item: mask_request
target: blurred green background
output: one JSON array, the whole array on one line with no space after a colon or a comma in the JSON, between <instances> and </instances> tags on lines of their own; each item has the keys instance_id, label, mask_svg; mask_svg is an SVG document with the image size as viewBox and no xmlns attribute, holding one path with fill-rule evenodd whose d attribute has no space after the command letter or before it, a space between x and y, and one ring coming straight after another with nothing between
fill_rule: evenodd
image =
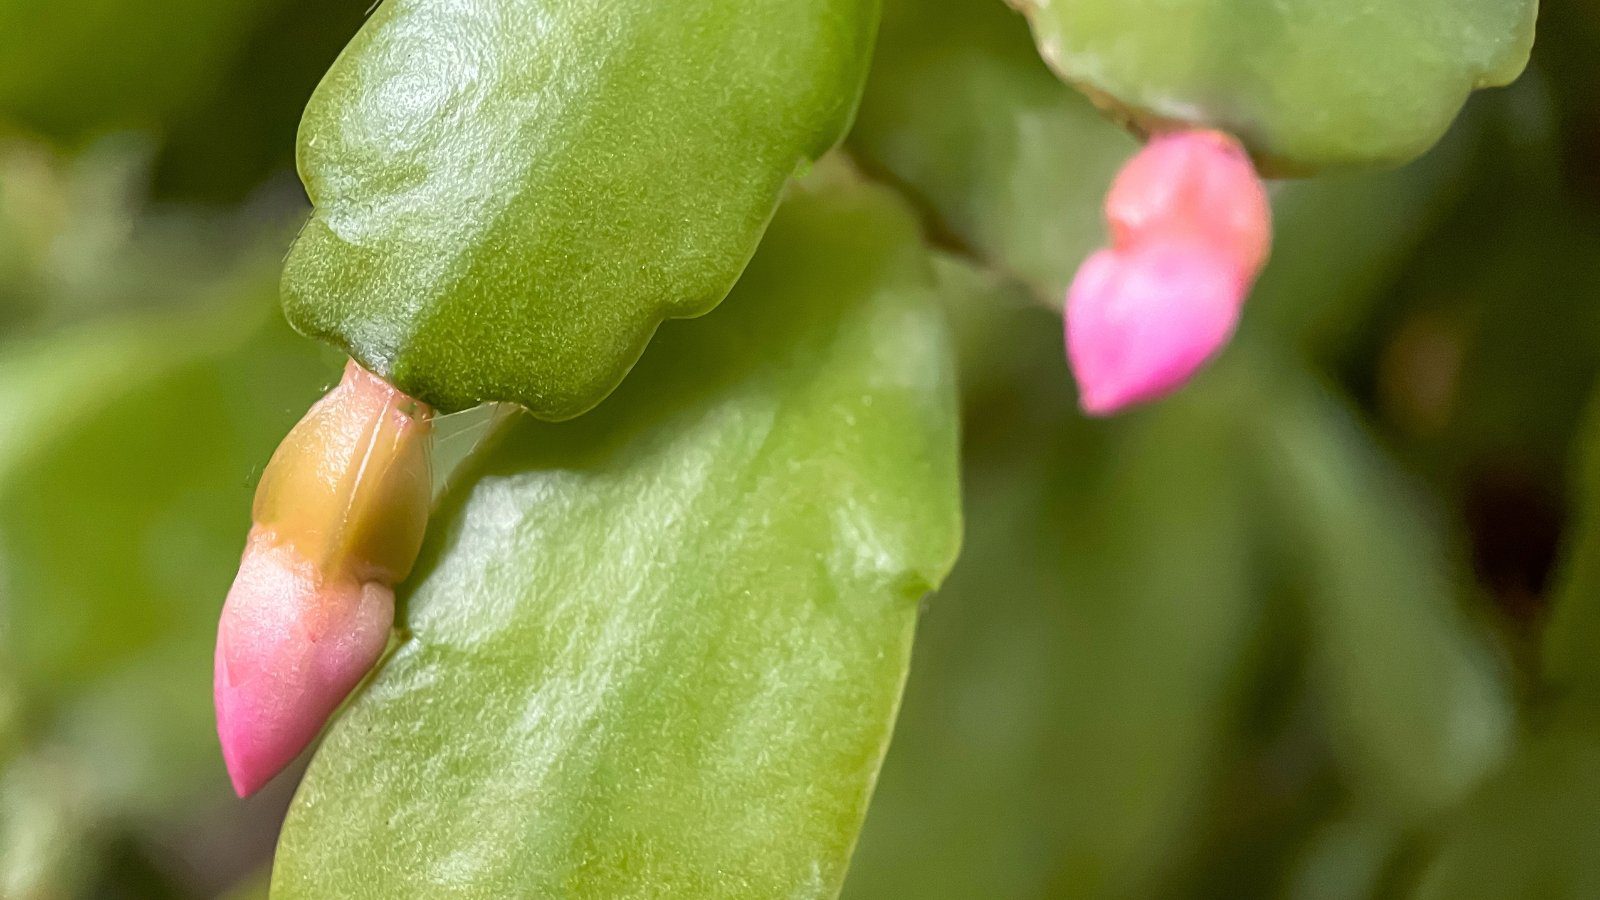
<instances>
[{"instance_id":1,"label":"blurred green background","mask_svg":"<svg viewBox=\"0 0 1600 900\"><path fill-rule=\"evenodd\" d=\"M1186 392L1110 423L1077 415L1053 301L1101 233L1098 198L1133 144L1042 68L1020 18L985 0L891 0L857 128L845 148L862 170L902 190L922 213L962 345L967 541L954 576L926 606L904 710L845 892L848 898L1263 897L1600 897L1600 450L1600 410L1591 410L1600 351L1600 6L1581 1L1547 4L1533 66L1514 88L1476 96L1444 144L1408 168L1275 186L1278 244L1234 347ZM305 210L290 156L303 100L366 13L366 0L186 0L158 16L119 0L0 0L0 898L258 896L293 778L244 803L231 798L211 727L210 666L215 617L241 549L254 482L276 442L339 372L336 355L289 332L276 309L278 264Z\"/></svg>"}]
</instances>

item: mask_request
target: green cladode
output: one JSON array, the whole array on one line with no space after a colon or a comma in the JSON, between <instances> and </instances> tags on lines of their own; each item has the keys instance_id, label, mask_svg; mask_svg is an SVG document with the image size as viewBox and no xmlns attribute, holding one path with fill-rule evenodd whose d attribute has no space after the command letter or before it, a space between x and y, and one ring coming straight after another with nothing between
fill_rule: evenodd
<instances>
[{"instance_id":1,"label":"green cladode","mask_svg":"<svg viewBox=\"0 0 1600 900\"><path fill-rule=\"evenodd\" d=\"M1222 129L1242 139L1269 173L1304 175L1330 168L1404 163L1428 150L1444 133L1473 89L1510 84L1525 68L1533 41L1538 0L1273 0L1012 0L1030 19L1041 54L1061 78L1079 87L1107 111L1141 131L1177 126L1202 126Z\"/></svg>"},{"instance_id":2,"label":"green cladode","mask_svg":"<svg viewBox=\"0 0 1600 900\"><path fill-rule=\"evenodd\" d=\"M544 419L566 419L593 407L623 378L662 319L704 314L725 297L754 251L785 185L842 137L853 116L877 27L877 0L718 0L690 3L557 2L553 0L389 0L376 11L314 93L301 125L298 165L316 210L286 262L285 312L299 331L330 341L403 390L444 410L460 409L485 401L515 401Z\"/></svg>"},{"instance_id":3,"label":"green cladode","mask_svg":"<svg viewBox=\"0 0 1600 900\"><path fill-rule=\"evenodd\" d=\"M564 424L519 417L463 474L434 520L415 575L400 591L402 642L326 735L283 828L273 874L274 897L376 896L823 898L836 897L893 727L922 598L945 578L960 542L956 394L950 337L915 221L888 191L841 183L798 191L787 202L726 308L700 322L667 324L631 378L595 412Z\"/></svg>"}]
</instances>

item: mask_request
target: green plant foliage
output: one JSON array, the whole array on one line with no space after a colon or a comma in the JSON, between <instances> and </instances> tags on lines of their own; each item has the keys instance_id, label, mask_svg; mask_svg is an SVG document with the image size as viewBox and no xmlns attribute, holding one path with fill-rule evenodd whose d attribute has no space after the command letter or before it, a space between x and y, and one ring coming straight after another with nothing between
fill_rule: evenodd
<instances>
[{"instance_id":1,"label":"green plant foliage","mask_svg":"<svg viewBox=\"0 0 1600 900\"><path fill-rule=\"evenodd\" d=\"M914 223L881 191L833 185L789 200L727 309L699 324L669 328L616 398L595 413L563 426L518 420L460 487L436 521L405 605L405 641L327 736L290 811L274 870L275 896L829 897L837 892L895 716L920 598L942 580L958 544L955 400L948 339Z\"/></svg>"},{"instance_id":2,"label":"green plant foliage","mask_svg":"<svg viewBox=\"0 0 1600 900\"><path fill-rule=\"evenodd\" d=\"M976 273L946 261L966 361L983 376L964 379L969 409L964 474L969 530L966 550L947 587L929 603L901 722L846 890L846 897L1110 897L1248 892L1246 878L1266 890L1283 878L1315 897L1335 872L1355 896L1382 879L1395 848L1490 774L1513 737L1509 691L1472 624L1457 612L1451 551L1400 477L1335 401L1321 395L1291 361L1246 337L1238 353L1177 397L1116 423L1087 424L1073 416L1064 362L1046 313L1021 308ZM1353 235L1351 247L1327 244L1328 255L1357 261L1366 238ZM1260 853L1284 853L1283 871L1275 876ZM1317 815L1343 814L1339 828L1323 828Z\"/></svg>"},{"instance_id":3,"label":"green plant foliage","mask_svg":"<svg viewBox=\"0 0 1600 900\"><path fill-rule=\"evenodd\" d=\"M4 896L24 898L58 896L81 893L86 874L81 866L75 866L74 844L80 841L87 828L84 817L85 792L72 790L72 773L36 755L15 754L7 748L9 757L0 768L0 891Z\"/></svg>"},{"instance_id":4,"label":"green plant foliage","mask_svg":"<svg viewBox=\"0 0 1600 900\"><path fill-rule=\"evenodd\" d=\"M566 419L593 406L621 380L663 318L702 315L724 297L755 248L787 179L838 141L851 120L878 20L876 0L720 0L708 3L613 3L525 0L392 0L379 8L319 86L302 121L298 161L316 210L286 264L285 309L298 330L331 341L411 394L449 410L497 399L519 402L541 418Z\"/></svg>"},{"instance_id":5,"label":"green plant foliage","mask_svg":"<svg viewBox=\"0 0 1600 900\"><path fill-rule=\"evenodd\" d=\"M1405 833L1382 811L1334 818L1316 829L1288 878L1283 896L1297 900L1363 900L1386 895L1385 877Z\"/></svg>"},{"instance_id":6,"label":"green plant foliage","mask_svg":"<svg viewBox=\"0 0 1600 900\"><path fill-rule=\"evenodd\" d=\"M1000 342L1021 365L1001 363L1013 378L986 395L969 425L964 476L970 537L950 583L929 603L901 722L844 896L852 898L1093 897L1151 896L1177 872L1193 844L1238 703L1237 686L1261 596L1252 568L1252 530L1243 500L1246 475L1237 385L1218 383L1114 428L1088 424L1074 415L1061 353L1048 314L1036 309L1014 316L1016 328Z\"/></svg>"},{"instance_id":7,"label":"green plant foliage","mask_svg":"<svg viewBox=\"0 0 1600 900\"><path fill-rule=\"evenodd\" d=\"M168 823L202 800L214 802L228 794L226 778L217 765L209 686L216 610L238 560L255 472L289 426L337 370L337 359L294 334L275 313L278 239L223 280L200 285L165 282L185 303L182 307L114 315L89 324L36 333L0 344L0 404L11 426L0 432L0 894L10 897L91 896L106 844L131 823Z\"/></svg>"},{"instance_id":8,"label":"green plant foliage","mask_svg":"<svg viewBox=\"0 0 1600 900\"><path fill-rule=\"evenodd\" d=\"M333 370L325 356L298 339L262 306L265 271L257 269L253 310L233 306L214 318L145 318L53 337L25 350L14 348L0 365L0 401L19 427L0 440L0 597L4 601L4 659L17 667L25 695L38 703L53 730L95 723L73 747L100 791L99 802L157 805L172 792L224 786L220 773L207 764L214 752L209 697L209 662L216 607L237 563L242 531L248 526L250 476Z\"/></svg>"},{"instance_id":9,"label":"green plant foliage","mask_svg":"<svg viewBox=\"0 0 1600 900\"><path fill-rule=\"evenodd\" d=\"M1424 152L1442 136L1472 89L1508 84L1524 69L1532 45L1538 0L1383 0L1362 4L1307 0L1015 0L1031 22L1042 55L1058 74L1140 131L1180 124L1219 127L1239 136L1271 170L1303 174L1333 166L1404 162Z\"/></svg>"},{"instance_id":10,"label":"green plant foliage","mask_svg":"<svg viewBox=\"0 0 1600 900\"><path fill-rule=\"evenodd\" d=\"M1380 407L1404 438L1408 455L1451 493L1466 499L1509 482L1536 485L1555 505L1574 488L1569 479L1573 440L1580 435L1600 358L1600 308L1589 302L1600 273L1600 224L1595 207L1563 192L1563 161L1553 153L1553 122L1530 115L1550 102L1539 83L1529 80L1479 106L1488 133L1474 154L1472 187L1402 273L1391 303L1386 304L1376 388ZM1543 576L1512 586L1502 583L1505 573L1485 573L1493 589L1544 592ZM1527 528L1531 523L1504 523L1505 532Z\"/></svg>"},{"instance_id":11,"label":"green plant foliage","mask_svg":"<svg viewBox=\"0 0 1600 900\"><path fill-rule=\"evenodd\" d=\"M1502 759L1512 739L1513 714L1508 689L1490 654L1458 611L1451 560L1429 521L1414 504L1411 489L1328 400L1299 385L1270 402L1273 414L1264 421L1268 446L1263 471L1269 473L1286 555L1303 583L1310 636L1310 676L1325 705L1331 739L1362 803L1392 811L1398 819L1420 820L1460 802Z\"/></svg>"},{"instance_id":12,"label":"green plant foliage","mask_svg":"<svg viewBox=\"0 0 1600 900\"><path fill-rule=\"evenodd\" d=\"M6 631L14 656L44 686L79 685L143 649L132 638L209 640L211 628L189 623L211 616L239 555L239 529L248 526L249 477L295 417L295 405L305 406L328 378L327 357L304 346L259 306L244 312L237 305L212 318L174 317L136 319L40 340L33 347L13 348L0 366L0 400L20 427L0 443L0 542L8 563L0 577L6 595L29 598L9 609L14 625ZM172 541L190 549L174 558L153 552ZM204 420L199 436L186 433Z\"/></svg>"},{"instance_id":13,"label":"green plant foliage","mask_svg":"<svg viewBox=\"0 0 1600 900\"><path fill-rule=\"evenodd\" d=\"M929 210L939 235L1021 280L1058 305L1079 262L1106 240L1100 211L1107 185L1137 146L1128 135L1107 122L1082 98L1058 82L1040 62L1022 21L998 3L967 0L888 0L874 66L849 147L906 189Z\"/></svg>"},{"instance_id":14,"label":"green plant foliage","mask_svg":"<svg viewBox=\"0 0 1600 900\"><path fill-rule=\"evenodd\" d=\"M215 305L238 306L241 291L257 289L286 246L292 212L261 203L249 213L154 206L148 199L151 142L131 134L98 139L82 150L64 154L39 141L0 134L0 342L16 336L53 334L60 329L137 310L164 309L178 313ZM256 265L254 272L240 271L242 258Z\"/></svg>"},{"instance_id":15,"label":"green plant foliage","mask_svg":"<svg viewBox=\"0 0 1600 900\"><path fill-rule=\"evenodd\" d=\"M1028 285L1044 304L1058 309L1081 260L1108 239L1100 207L1115 171L1137 148L1129 136L1103 120L1086 100L1051 76L1030 44L1025 24L996 4L949 0L889 0L878 52L849 147L923 205L937 237ZM1452 176L1460 176L1468 133L1427 159L1395 172L1351 174L1279 186L1274 192L1277 244L1245 321L1248 329L1264 320L1283 337L1326 342L1353 323L1437 211Z\"/></svg>"},{"instance_id":16,"label":"green plant foliage","mask_svg":"<svg viewBox=\"0 0 1600 900\"><path fill-rule=\"evenodd\" d=\"M1270 261L1253 291L1242 325L1245 332L1328 356L1344 350L1372 315L1384 289L1405 267L1421 240L1453 198L1452 184L1461 177L1474 135L1468 125L1449 136L1434 152L1397 170L1334 174L1310 180L1276 184L1273 192L1274 240Z\"/></svg>"},{"instance_id":17,"label":"green plant foliage","mask_svg":"<svg viewBox=\"0 0 1600 900\"><path fill-rule=\"evenodd\" d=\"M383 0L0 1L0 874L0 898L268 896L303 897L1017 898L1558 898L1600 895L1600 662L1600 350L1599 5L1549 4L1531 79L1476 97L1434 151L1385 172L1329 170L1409 159L1435 140L1472 88L1512 78L1526 54L1535 0L1014 0L880 0L812 0ZM239 556L259 468L344 361L270 315L284 297L295 322L449 408L508 397L438 421L434 462L442 502L415 578L403 587L392 653L331 726L271 859L297 770L246 802L229 797L209 697L215 617ZM1107 238L1102 199L1142 131L1184 122L1238 130L1270 174L1320 177L1272 185L1275 243L1231 349L1179 395L1107 422L1077 413L1057 312L1077 266ZM305 116L299 157L318 208L281 281L296 127L313 88L357 31ZM813 161L848 128L860 94L846 165ZM639 357L638 373L595 413L557 425L607 394ZM967 515L966 551L936 595L959 538L958 493Z\"/></svg>"},{"instance_id":18,"label":"green plant foliage","mask_svg":"<svg viewBox=\"0 0 1600 900\"><path fill-rule=\"evenodd\" d=\"M232 56L206 98L185 108L165 130L153 177L152 190L162 198L233 204L248 200L271 177L273 188L293 171L295 136L307 99L341 51L376 7L372 0L271 0L269 12Z\"/></svg>"},{"instance_id":19,"label":"green plant foliage","mask_svg":"<svg viewBox=\"0 0 1600 900\"><path fill-rule=\"evenodd\" d=\"M1582 898L1600 895L1600 862L1593 850L1600 838L1600 813L1593 800L1600 791L1600 731L1589 714L1566 709L1550 727L1527 739L1520 753L1499 777L1460 812L1424 873L1415 895L1419 900L1454 900L1458 898Z\"/></svg>"},{"instance_id":20,"label":"green plant foliage","mask_svg":"<svg viewBox=\"0 0 1600 900\"><path fill-rule=\"evenodd\" d=\"M1600 663L1596 659L1596 640L1600 638L1600 405L1594 405L1585 419L1576 474L1579 502L1572 535L1567 544L1556 596L1555 614L1545 635L1545 675L1552 684L1591 705L1600 704Z\"/></svg>"},{"instance_id":21,"label":"green plant foliage","mask_svg":"<svg viewBox=\"0 0 1600 900\"><path fill-rule=\"evenodd\" d=\"M57 136L73 138L112 127L158 127L174 110L203 97L227 61L275 0L165 0L158 6L135 0L0 0L0 122L20 123Z\"/></svg>"}]
</instances>

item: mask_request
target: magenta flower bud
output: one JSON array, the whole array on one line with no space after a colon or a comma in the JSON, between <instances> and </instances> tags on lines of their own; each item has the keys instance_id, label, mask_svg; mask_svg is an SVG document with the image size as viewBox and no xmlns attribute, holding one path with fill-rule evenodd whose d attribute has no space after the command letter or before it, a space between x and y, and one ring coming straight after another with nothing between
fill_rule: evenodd
<instances>
[{"instance_id":1,"label":"magenta flower bud","mask_svg":"<svg viewBox=\"0 0 1600 900\"><path fill-rule=\"evenodd\" d=\"M1108 196L1105 209L1113 240L1111 249L1094 254L1080 269L1069 292L1065 313L1068 353L1079 386L1082 409L1092 415L1109 415L1136 404L1155 400L1181 387L1228 342L1237 325L1242 305L1270 250L1271 216L1266 190L1244 150L1232 138L1215 131L1189 131L1157 136L1122 169Z\"/></svg>"},{"instance_id":2,"label":"magenta flower bud","mask_svg":"<svg viewBox=\"0 0 1600 900\"><path fill-rule=\"evenodd\" d=\"M1181 241L1153 241L1128 251L1101 250L1084 262L1066 300L1068 356L1080 386L1080 405L1087 414L1101 416L1166 395L1186 382L1230 339L1238 320L1244 290L1233 267L1205 246Z\"/></svg>"},{"instance_id":3,"label":"magenta flower bud","mask_svg":"<svg viewBox=\"0 0 1600 900\"><path fill-rule=\"evenodd\" d=\"M380 657L388 641L394 613L394 585L408 574L419 550L431 500L430 410L351 362L341 383L314 406L277 449L257 490L252 527L238 573L226 599L219 624L214 680L218 732L230 779L241 797L255 792L297 756Z\"/></svg>"}]
</instances>

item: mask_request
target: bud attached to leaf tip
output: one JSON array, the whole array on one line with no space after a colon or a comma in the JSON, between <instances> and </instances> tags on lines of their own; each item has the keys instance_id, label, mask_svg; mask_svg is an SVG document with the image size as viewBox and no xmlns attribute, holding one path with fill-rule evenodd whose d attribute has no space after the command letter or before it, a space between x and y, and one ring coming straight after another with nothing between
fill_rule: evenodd
<instances>
[{"instance_id":1,"label":"bud attached to leaf tip","mask_svg":"<svg viewBox=\"0 0 1600 900\"><path fill-rule=\"evenodd\" d=\"M1120 172L1106 200L1106 213L1113 239L1112 248L1096 253L1081 267L1067 296L1066 319L1068 355L1080 387L1081 406L1090 415L1111 415L1131 405L1157 399L1182 386L1227 343L1235 329L1243 302L1269 253L1272 217L1265 189L1245 151L1231 137L1214 131L1186 131L1155 136Z\"/></svg>"},{"instance_id":2,"label":"bud attached to leaf tip","mask_svg":"<svg viewBox=\"0 0 1600 900\"><path fill-rule=\"evenodd\" d=\"M218 732L230 777L240 796L252 794L298 755L384 651L393 622L394 585L408 574L420 547L431 501L430 410L351 362L342 381L309 411L276 451L257 490L253 524L241 564L222 611L216 648L214 684Z\"/></svg>"}]
</instances>

